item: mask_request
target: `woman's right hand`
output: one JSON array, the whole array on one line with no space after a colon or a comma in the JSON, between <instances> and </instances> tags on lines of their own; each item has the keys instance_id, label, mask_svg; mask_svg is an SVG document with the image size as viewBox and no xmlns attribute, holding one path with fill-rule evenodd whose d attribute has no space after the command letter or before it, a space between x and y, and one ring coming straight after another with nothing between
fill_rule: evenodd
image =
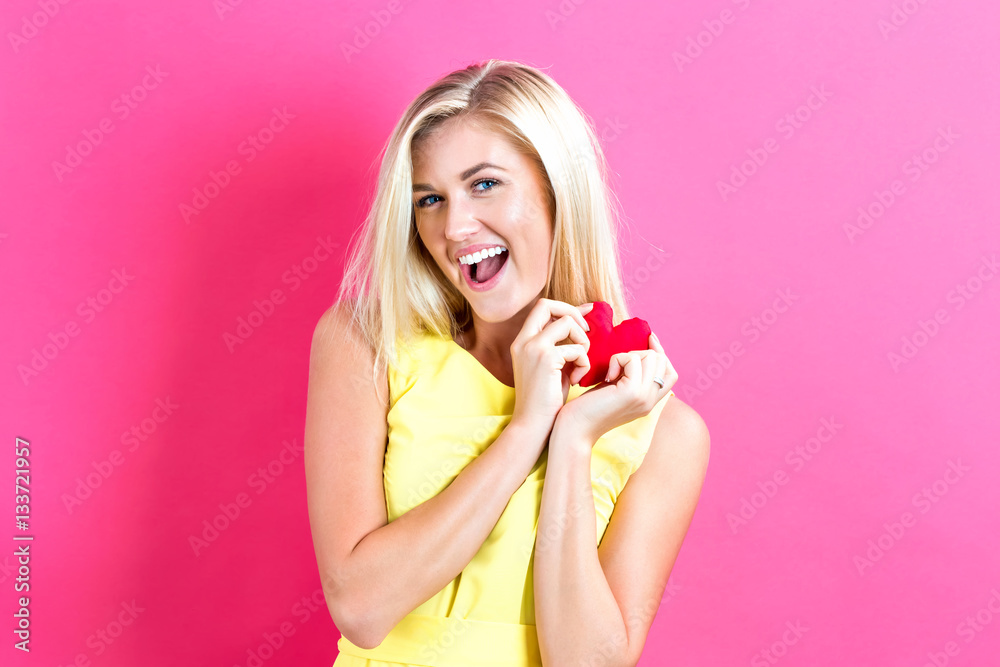
<instances>
[{"instance_id":1,"label":"woman's right hand","mask_svg":"<svg viewBox=\"0 0 1000 667\"><path fill-rule=\"evenodd\" d=\"M550 431L558 412L565 403L570 385L578 383L591 367L587 355L590 345L586 332L590 328L582 316L592 309L592 303L576 307L561 301L539 298L510 347L515 387L515 405L511 421L525 423ZM567 338L574 342L559 345Z\"/></svg>"}]
</instances>

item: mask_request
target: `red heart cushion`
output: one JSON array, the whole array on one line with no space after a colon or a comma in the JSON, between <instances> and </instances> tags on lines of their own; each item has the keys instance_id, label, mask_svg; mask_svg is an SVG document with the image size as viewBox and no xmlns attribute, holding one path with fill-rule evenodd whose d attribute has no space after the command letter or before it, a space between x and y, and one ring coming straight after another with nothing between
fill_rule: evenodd
<instances>
[{"instance_id":1,"label":"red heart cushion","mask_svg":"<svg viewBox=\"0 0 1000 667\"><path fill-rule=\"evenodd\" d=\"M593 304L592 310L583 317L590 326L590 331L586 332L590 342L588 356L592 369L579 381L580 386L589 387L605 380L608 374L611 357L618 353L649 349L648 342L651 330L647 322L637 317L626 320L613 327L613 310L607 302L598 301Z\"/></svg>"}]
</instances>

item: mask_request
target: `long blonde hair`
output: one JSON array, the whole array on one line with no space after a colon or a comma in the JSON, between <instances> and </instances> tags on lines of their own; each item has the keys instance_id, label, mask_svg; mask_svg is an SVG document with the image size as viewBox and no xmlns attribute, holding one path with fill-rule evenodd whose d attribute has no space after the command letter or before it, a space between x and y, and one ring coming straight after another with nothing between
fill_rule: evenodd
<instances>
[{"instance_id":1,"label":"long blonde hair","mask_svg":"<svg viewBox=\"0 0 1000 667\"><path fill-rule=\"evenodd\" d=\"M541 296L575 305L601 300L613 306L615 324L629 317L618 258L617 226L624 223L608 184L608 168L591 121L562 88L544 72L522 63L491 59L448 74L431 85L412 102L398 122L382 152L376 192L358 242L352 244L337 299L349 308L355 325L375 353L376 374L386 363L397 368L399 348L422 331L453 336L472 317L468 302L443 274L417 236L412 199L412 147L447 119L462 116L503 134L516 148L530 158L542 173L554 226L548 285Z\"/></svg>"}]
</instances>

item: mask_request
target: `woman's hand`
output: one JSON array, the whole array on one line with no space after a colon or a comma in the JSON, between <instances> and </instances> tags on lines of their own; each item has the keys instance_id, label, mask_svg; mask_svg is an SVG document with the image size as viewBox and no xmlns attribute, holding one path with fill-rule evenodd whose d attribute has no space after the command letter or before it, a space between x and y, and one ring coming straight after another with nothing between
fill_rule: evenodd
<instances>
[{"instance_id":1,"label":"woman's hand","mask_svg":"<svg viewBox=\"0 0 1000 667\"><path fill-rule=\"evenodd\" d=\"M549 432L559 411L565 403L570 385L578 382L591 367L587 354L590 344L585 332L589 327L583 317L592 307L592 303L576 307L561 301L540 298L527 317L519 333L510 346L516 395L512 421L525 421ZM571 343L557 344L569 338Z\"/></svg>"},{"instance_id":2,"label":"woman's hand","mask_svg":"<svg viewBox=\"0 0 1000 667\"><path fill-rule=\"evenodd\" d=\"M556 416L561 428L565 428L585 438L592 444L610 430L645 415L667 394L677 380L678 376L655 335L650 333L648 350L614 354L609 363L609 381L601 383L565 404ZM654 376L663 379L663 388L653 381Z\"/></svg>"}]
</instances>

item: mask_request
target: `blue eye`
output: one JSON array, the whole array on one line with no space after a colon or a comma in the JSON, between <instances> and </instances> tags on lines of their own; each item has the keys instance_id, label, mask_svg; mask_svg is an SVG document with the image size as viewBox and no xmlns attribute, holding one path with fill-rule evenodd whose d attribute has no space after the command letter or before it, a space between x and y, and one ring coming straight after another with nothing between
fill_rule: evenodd
<instances>
[{"instance_id":1,"label":"blue eye","mask_svg":"<svg viewBox=\"0 0 1000 667\"><path fill-rule=\"evenodd\" d=\"M422 208L430 204L426 204L426 200L436 197L439 195L429 195L419 199L416 203L417 208Z\"/></svg>"},{"instance_id":2,"label":"blue eye","mask_svg":"<svg viewBox=\"0 0 1000 667\"><path fill-rule=\"evenodd\" d=\"M477 180L472 186L473 189L479 192L484 192L494 187L501 182L499 180L488 178ZM421 198L414 204L418 208L424 208L436 202L428 201L435 198L440 199L440 195L428 195ZM491 184L489 187L481 189L476 189L481 185L487 184Z\"/></svg>"},{"instance_id":3,"label":"blue eye","mask_svg":"<svg viewBox=\"0 0 1000 667\"><path fill-rule=\"evenodd\" d=\"M486 178L488 179L482 179L478 181L473 184L473 188L479 185L486 183L491 183L496 184L500 182L493 179ZM480 190L481 192L486 190ZM486 189L492 189L492 185L491 188Z\"/></svg>"}]
</instances>

